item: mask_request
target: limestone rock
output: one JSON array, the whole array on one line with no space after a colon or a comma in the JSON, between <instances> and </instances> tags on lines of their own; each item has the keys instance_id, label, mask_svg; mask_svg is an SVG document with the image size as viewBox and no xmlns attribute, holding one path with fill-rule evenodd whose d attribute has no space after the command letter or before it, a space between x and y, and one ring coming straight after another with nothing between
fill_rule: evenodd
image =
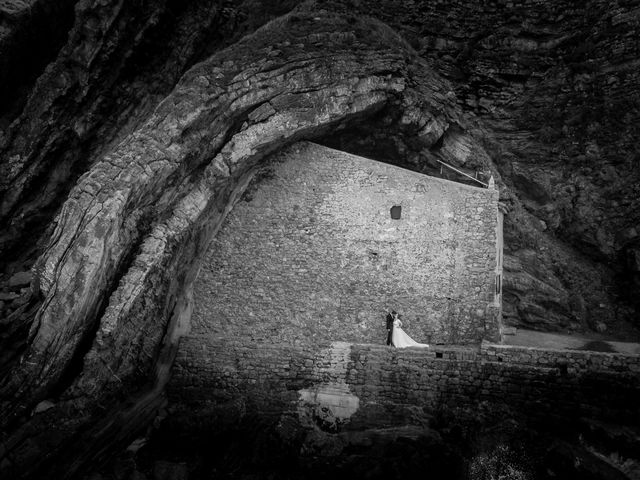
<instances>
[{"instance_id":1,"label":"limestone rock","mask_svg":"<svg viewBox=\"0 0 640 480\"><path fill-rule=\"evenodd\" d=\"M154 463L153 480L188 480L188 472L187 465L183 463L175 463L163 461L158 461Z\"/></svg>"},{"instance_id":2,"label":"limestone rock","mask_svg":"<svg viewBox=\"0 0 640 480\"><path fill-rule=\"evenodd\" d=\"M640 172L637 168L638 110L637 44L639 11L634 5L596 0L587 4L526 2L514 9L460 2L453 4L376 0L307 2L261 29L257 27L291 10L296 2L268 2L258 9L255 2L122 2L117 0L33 1L0 3L0 92L12 94L0 99L0 255L3 272L21 271L35 263L32 293L0 293L0 301L12 302L0 329L0 421L3 445L10 445L0 469L22 468L24 474L81 475L96 458L95 452L126 446L142 426L153 422L163 408L162 393L181 332L187 330L191 308L191 285L202 253L245 186L249 171L270 153L303 138L443 177L438 160L447 160L487 181L492 175L509 212L505 219L504 315L509 324L545 329L606 324L608 331L628 332L640 306L637 235L640 218ZM35 416L24 426L29 411L53 392L62 397L49 414ZM75 442L50 442L52 434ZM60 418L56 424L45 423L44 416Z\"/></svg>"},{"instance_id":3,"label":"limestone rock","mask_svg":"<svg viewBox=\"0 0 640 480\"><path fill-rule=\"evenodd\" d=\"M38 414L46 411L54 407L55 405L54 403L48 400L43 400L37 404L33 411L33 415Z\"/></svg>"},{"instance_id":4,"label":"limestone rock","mask_svg":"<svg viewBox=\"0 0 640 480\"><path fill-rule=\"evenodd\" d=\"M29 285L32 279L32 273L27 271L24 272L18 272L11 276L8 281L8 285L11 289L11 287L19 287Z\"/></svg>"},{"instance_id":5,"label":"limestone rock","mask_svg":"<svg viewBox=\"0 0 640 480\"><path fill-rule=\"evenodd\" d=\"M627 261L629 268L632 272L640 272L640 248L631 248L627 250Z\"/></svg>"},{"instance_id":6,"label":"limestone rock","mask_svg":"<svg viewBox=\"0 0 640 480\"><path fill-rule=\"evenodd\" d=\"M297 139L320 135L340 124L347 126L399 101L432 116L435 112L449 124L463 121L445 83L391 29L376 20L338 17L328 12L303 11L286 17L192 68L154 112L82 176L59 212L49 244L34 269L42 303L35 313L22 358L0 387L3 399L17 398L3 403L0 423L5 424L64 384L66 397L87 414L71 422L61 401L58 424L49 428L66 435L88 422L95 430L84 428L75 445L57 445L57 454L75 447L73 465L61 461L51 474L75 475L92 457L91 450L99 444L95 432L111 440L136 431L155 417L162 404L162 393L181 332L187 327L191 312L191 286L204 248L246 186L256 162ZM80 353L83 373L70 381L64 372L72 371ZM124 395L130 398L125 404L115 401ZM29 469L41 468L30 459ZM104 415L105 403L113 413ZM465 142L477 146L471 137Z\"/></svg>"},{"instance_id":7,"label":"limestone rock","mask_svg":"<svg viewBox=\"0 0 640 480\"><path fill-rule=\"evenodd\" d=\"M550 471L559 476L575 476L585 478L589 477L610 480L625 480L633 477L628 476L616 466L609 463L603 456L593 452L588 448L583 448L563 442L558 441L551 445L547 454L547 462L550 466Z\"/></svg>"}]
</instances>

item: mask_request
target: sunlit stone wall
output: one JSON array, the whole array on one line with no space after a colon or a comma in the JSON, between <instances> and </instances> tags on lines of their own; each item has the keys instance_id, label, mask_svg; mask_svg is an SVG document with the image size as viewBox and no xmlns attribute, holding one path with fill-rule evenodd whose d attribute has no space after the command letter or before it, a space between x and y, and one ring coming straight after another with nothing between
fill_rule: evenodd
<instances>
[{"instance_id":1,"label":"sunlit stone wall","mask_svg":"<svg viewBox=\"0 0 640 480\"><path fill-rule=\"evenodd\" d=\"M385 311L395 309L402 314L405 328L416 340L424 342L475 343L484 338L497 339L499 307L494 303L497 229L497 191L450 182L309 143L301 143L278 155L265 169L259 172L211 245L196 283L192 335L294 344L340 341L379 343L385 340ZM400 216L392 219L392 207Z\"/></svg>"}]
</instances>

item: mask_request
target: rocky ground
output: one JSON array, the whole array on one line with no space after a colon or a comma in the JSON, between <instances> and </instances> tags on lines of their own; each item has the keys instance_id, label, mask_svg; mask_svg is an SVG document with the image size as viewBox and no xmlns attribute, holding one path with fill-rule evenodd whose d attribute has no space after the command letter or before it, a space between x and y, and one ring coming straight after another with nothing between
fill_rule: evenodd
<instances>
[{"instance_id":1,"label":"rocky ground","mask_svg":"<svg viewBox=\"0 0 640 480\"><path fill-rule=\"evenodd\" d=\"M232 421L214 431L203 429L201 435L195 435L192 427L186 436L181 427L173 423L160 430L149 443L136 445L116 459L111 466L94 475L91 480L150 479L182 480L194 478L263 479L297 479L348 478L391 479L418 478L483 480L497 478L512 480L550 480L556 478L579 478L605 480L635 479L640 475L640 462L635 452L639 440L638 431L585 420L580 425L531 423L505 414L492 418L488 411L476 412L475 421L460 421L465 413L443 410L428 418L423 418L423 425L402 425L361 430L325 431L319 428L302 427L293 420L248 416L237 424Z\"/></svg>"}]
</instances>

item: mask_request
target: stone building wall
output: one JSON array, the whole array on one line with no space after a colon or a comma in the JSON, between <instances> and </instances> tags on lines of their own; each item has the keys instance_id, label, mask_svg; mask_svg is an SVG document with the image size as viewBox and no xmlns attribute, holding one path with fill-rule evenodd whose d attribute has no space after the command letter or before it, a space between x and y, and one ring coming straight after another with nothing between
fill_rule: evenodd
<instances>
[{"instance_id":1,"label":"stone building wall","mask_svg":"<svg viewBox=\"0 0 640 480\"><path fill-rule=\"evenodd\" d=\"M233 339L223 339L205 344L194 338L187 338L179 354L167 393L177 418L190 419L204 425L249 414L299 416L302 421L310 415L319 415L338 424L358 428L425 421L435 411L443 407L465 411L470 415L479 415L483 406L490 406L493 411L513 412L530 417L574 419L585 417L640 426L640 356L582 351L566 351L483 344L478 347L443 347L396 349L378 345L337 342L325 348L303 348L285 345L267 344L250 345Z\"/></svg>"},{"instance_id":2,"label":"stone building wall","mask_svg":"<svg viewBox=\"0 0 640 480\"><path fill-rule=\"evenodd\" d=\"M334 341L378 342L386 337L385 318L387 309L401 312L405 327L416 340L424 342L475 343L484 338L498 339L499 305L495 303L497 220L497 191L472 187L431 177L309 143L301 143L278 155L265 170L260 171L232 212L209 249L195 286L194 335L225 338L241 338L246 342L273 341L291 344L327 344ZM391 219L390 209L395 206L401 207L400 219Z\"/></svg>"},{"instance_id":3,"label":"stone building wall","mask_svg":"<svg viewBox=\"0 0 640 480\"><path fill-rule=\"evenodd\" d=\"M444 407L459 410L472 417L487 409L501 414L511 411L531 417L577 419L586 417L640 426L640 356L594 352L548 350L498 345L478 341L486 335L487 312L495 299L496 249L499 238L497 192L457 185L307 143L296 145L275 160L248 189L213 243L195 286L195 309L190 333L182 339L167 392L175 421L183 428L206 428L250 415L296 418L302 426L312 424L330 431L428 422L433 413ZM405 328L416 340L473 341L475 346L436 345L423 349L394 349L385 346L384 307L395 308L405 314ZM392 205L402 205L401 220L392 220L388 212Z\"/></svg>"}]
</instances>

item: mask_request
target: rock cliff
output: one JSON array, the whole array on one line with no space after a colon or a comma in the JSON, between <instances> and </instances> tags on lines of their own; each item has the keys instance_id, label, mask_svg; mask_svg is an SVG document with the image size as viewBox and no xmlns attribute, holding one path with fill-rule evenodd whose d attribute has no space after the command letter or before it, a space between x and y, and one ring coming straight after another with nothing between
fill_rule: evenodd
<instances>
[{"instance_id":1,"label":"rock cliff","mask_svg":"<svg viewBox=\"0 0 640 480\"><path fill-rule=\"evenodd\" d=\"M543 2L487 2L480 7L461 2L316 1L295 7L295 2L167 0L153 2L9 0L0 2L0 242L3 290L0 294L0 391L1 469L36 477L51 468L60 477L82 474L162 414L163 391L181 331L189 324L192 285L203 251L246 184L247 176L264 158L296 140L307 139L438 175L438 159L497 180L506 209L504 298L506 323L546 329L599 329L629 336L636 313L640 272L638 133L638 68L640 8L637 1Z\"/></svg>"}]
</instances>

